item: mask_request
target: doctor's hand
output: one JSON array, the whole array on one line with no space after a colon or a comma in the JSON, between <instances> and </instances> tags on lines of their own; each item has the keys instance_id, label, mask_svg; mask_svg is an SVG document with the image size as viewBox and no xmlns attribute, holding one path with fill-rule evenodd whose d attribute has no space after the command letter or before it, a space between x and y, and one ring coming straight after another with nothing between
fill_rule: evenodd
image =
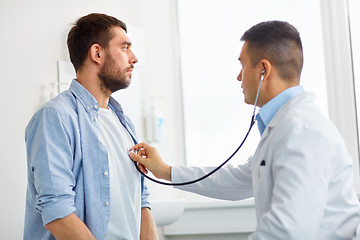
<instances>
[{"instance_id":1,"label":"doctor's hand","mask_svg":"<svg viewBox=\"0 0 360 240\"><path fill-rule=\"evenodd\" d=\"M129 157L134 161L138 163L139 163L139 168L144 174L148 173L148 171L152 172L155 177L171 181L171 167L163 161L156 148L153 147L145 143L139 143L131 148L129 151L134 151L129 153Z\"/></svg>"}]
</instances>

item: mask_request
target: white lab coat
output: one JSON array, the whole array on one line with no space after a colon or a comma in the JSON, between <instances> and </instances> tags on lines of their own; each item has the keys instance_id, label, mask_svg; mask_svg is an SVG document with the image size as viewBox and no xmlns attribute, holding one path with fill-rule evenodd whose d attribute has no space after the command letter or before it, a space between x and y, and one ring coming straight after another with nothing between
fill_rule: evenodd
<instances>
[{"instance_id":1,"label":"white lab coat","mask_svg":"<svg viewBox=\"0 0 360 240\"><path fill-rule=\"evenodd\" d=\"M352 160L345 146L343 139L335 127L320 111L313 102L314 98L313 94L305 92L293 98L280 108L266 128L255 153L245 164L235 167L228 165L210 177L198 183L178 188L217 199L238 200L254 196L257 219L257 226L255 231L248 239L284 240L295 239L303 240L318 239L330 240L347 239L356 239L355 235L356 229L360 222L360 205L353 188L353 177ZM178 182L186 181L203 175L213 168L183 167L172 167L172 182Z\"/></svg>"}]
</instances>

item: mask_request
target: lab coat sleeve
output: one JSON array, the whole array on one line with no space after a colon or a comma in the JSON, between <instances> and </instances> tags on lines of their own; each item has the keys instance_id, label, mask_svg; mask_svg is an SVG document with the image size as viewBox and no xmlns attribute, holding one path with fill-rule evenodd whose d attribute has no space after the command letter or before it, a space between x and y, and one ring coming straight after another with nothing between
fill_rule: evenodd
<instances>
[{"instance_id":1,"label":"lab coat sleeve","mask_svg":"<svg viewBox=\"0 0 360 240\"><path fill-rule=\"evenodd\" d=\"M227 200L239 200L251 197L253 197L251 171L251 158L244 164L236 167L231 165L227 165L219 170L209 177L199 182L189 185L179 186L176 188L186 191L213 198ZM174 166L171 172L172 182L176 183L189 181L200 177L208 173L214 169L214 167L198 167Z\"/></svg>"},{"instance_id":2,"label":"lab coat sleeve","mask_svg":"<svg viewBox=\"0 0 360 240\"><path fill-rule=\"evenodd\" d=\"M327 133L319 125L311 126L303 124L299 127L294 127L294 123L290 122L282 129L283 137L272 143L273 159L272 169L273 187L270 208L258 221L258 225L256 231L251 235L249 239L268 240L295 239L314 239L314 237L319 230L320 223L323 216L328 192L332 161L337 146L333 142ZM270 174L270 171L265 171L266 174ZM270 176L264 176L266 180Z\"/></svg>"}]
</instances>

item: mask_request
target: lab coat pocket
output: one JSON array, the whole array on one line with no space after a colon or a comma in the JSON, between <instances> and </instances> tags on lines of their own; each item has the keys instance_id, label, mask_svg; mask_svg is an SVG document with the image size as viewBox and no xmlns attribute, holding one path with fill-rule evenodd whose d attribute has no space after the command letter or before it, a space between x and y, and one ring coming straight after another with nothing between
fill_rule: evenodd
<instances>
[{"instance_id":1,"label":"lab coat pocket","mask_svg":"<svg viewBox=\"0 0 360 240\"><path fill-rule=\"evenodd\" d=\"M260 194L264 196L262 197L268 196L268 195L271 190L271 181L270 177L269 166L265 165L266 164L262 164L259 166L259 170L258 174L259 174L258 178L258 182L259 186L258 186Z\"/></svg>"},{"instance_id":2,"label":"lab coat pocket","mask_svg":"<svg viewBox=\"0 0 360 240\"><path fill-rule=\"evenodd\" d=\"M258 202L258 208L260 212L265 212L269 210L270 206L272 188L271 184L272 186L271 180L269 176L270 174L269 170L269 166L264 165L260 165L259 167L257 189L256 196L254 196L258 199L262 199Z\"/></svg>"},{"instance_id":3,"label":"lab coat pocket","mask_svg":"<svg viewBox=\"0 0 360 240\"><path fill-rule=\"evenodd\" d=\"M265 179L266 177L266 164L265 160L262 160L259 167L259 179Z\"/></svg>"}]
</instances>

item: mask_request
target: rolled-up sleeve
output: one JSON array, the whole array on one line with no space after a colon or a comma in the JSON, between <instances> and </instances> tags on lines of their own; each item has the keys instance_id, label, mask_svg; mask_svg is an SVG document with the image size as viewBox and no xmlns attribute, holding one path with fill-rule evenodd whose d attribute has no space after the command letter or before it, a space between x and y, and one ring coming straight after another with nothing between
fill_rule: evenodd
<instances>
[{"instance_id":1,"label":"rolled-up sleeve","mask_svg":"<svg viewBox=\"0 0 360 240\"><path fill-rule=\"evenodd\" d=\"M51 108L44 108L36 114L28 126L26 132L26 143L28 159L28 166L31 170L29 174L29 181L33 181L35 187L36 195L35 207L42 217L44 225L57 219L65 217L75 211L75 206L74 202L75 194L74 190L75 182L74 176L72 171L73 165L73 153L72 140L65 124L56 110Z\"/></svg>"},{"instance_id":2,"label":"rolled-up sleeve","mask_svg":"<svg viewBox=\"0 0 360 240\"><path fill-rule=\"evenodd\" d=\"M151 207L150 203L148 199L150 194L148 189L146 185L145 179L142 175L141 177L141 208L143 208L148 207L146 208L151 208Z\"/></svg>"}]
</instances>

